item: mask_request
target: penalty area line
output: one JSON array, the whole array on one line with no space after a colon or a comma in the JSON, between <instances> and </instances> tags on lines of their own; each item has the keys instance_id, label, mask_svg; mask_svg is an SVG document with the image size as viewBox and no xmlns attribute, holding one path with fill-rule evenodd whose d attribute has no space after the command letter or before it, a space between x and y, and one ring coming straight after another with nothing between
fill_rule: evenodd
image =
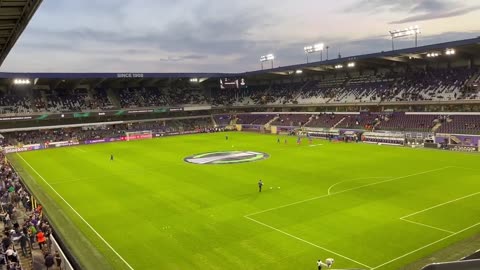
<instances>
[{"instance_id":1,"label":"penalty area line","mask_svg":"<svg viewBox=\"0 0 480 270\"><path fill-rule=\"evenodd\" d=\"M367 269L372 269L372 267L357 261L344 255L338 253L323 247L291 234L269 225L259 221L248 216L244 216L244 218L248 219L256 223L266 227L283 234L295 239L325 251L350 261L362 266L369 268Z\"/></svg>"},{"instance_id":2,"label":"penalty area line","mask_svg":"<svg viewBox=\"0 0 480 270\"><path fill-rule=\"evenodd\" d=\"M399 219L404 219L421 213L437 208L448 204L462 200L468 198L478 195L480 192L476 192L476 193L471 194L455 199L442 203L438 204L428 208L415 212L404 216Z\"/></svg>"},{"instance_id":3,"label":"penalty area line","mask_svg":"<svg viewBox=\"0 0 480 270\"><path fill-rule=\"evenodd\" d=\"M400 220L414 224L425 227L433 229L444 232L451 234L454 234L454 232L447 230L443 229L433 226L422 223L409 220L404 218L400 218Z\"/></svg>"},{"instance_id":4,"label":"penalty area line","mask_svg":"<svg viewBox=\"0 0 480 270\"><path fill-rule=\"evenodd\" d=\"M50 183L47 182L43 176L38 173L30 164L30 163L25 160L19 153L16 154L22 159L25 164L31 168L33 172L39 176L50 188L65 204L69 206L69 207L86 225L108 246L117 256L129 269L134 270L134 268L116 251L99 233L81 216L64 198L52 187Z\"/></svg>"},{"instance_id":5,"label":"penalty area line","mask_svg":"<svg viewBox=\"0 0 480 270\"><path fill-rule=\"evenodd\" d=\"M387 262L384 263L373 268L370 269L373 270L374 270L389 264L403 258L419 251L436 244L454 236L464 232L473 228L479 225L480 225L480 222L479 222L460 231L456 232L438 240L426 245L421 247L417 249L404 254Z\"/></svg>"}]
</instances>

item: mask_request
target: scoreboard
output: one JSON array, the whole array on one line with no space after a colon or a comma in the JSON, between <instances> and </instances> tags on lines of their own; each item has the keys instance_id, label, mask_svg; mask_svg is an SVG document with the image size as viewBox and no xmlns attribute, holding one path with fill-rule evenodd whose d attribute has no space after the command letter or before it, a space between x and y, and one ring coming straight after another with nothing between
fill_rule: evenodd
<instances>
[{"instance_id":1,"label":"scoreboard","mask_svg":"<svg viewBox=\"0 0 480 270\"><path fill-rule=\"evenodd\" d=\"M244 78L222 78L219 80L220 84L220 88L223 89L238 89L247 88L247 86L246 82Z\"/></svg>"}]
</instances>

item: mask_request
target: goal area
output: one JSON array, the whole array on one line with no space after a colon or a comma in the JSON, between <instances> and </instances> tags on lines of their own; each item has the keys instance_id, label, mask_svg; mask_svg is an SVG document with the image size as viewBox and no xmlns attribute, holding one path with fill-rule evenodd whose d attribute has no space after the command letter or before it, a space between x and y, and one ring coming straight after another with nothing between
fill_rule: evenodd
<instances>
[{"instance_id":1,"label":"goal area","mask_svg":"<svg viewBox=\"0 0 480 270\"><path fill-rule=\"evenodd\" d=\"M151 130L145 130L147 131L142 131L126 132L125 135L126 135L125 138L126 141L137 140L149 139L153 138L153 135Z\"/></svg>"}]
</instances>

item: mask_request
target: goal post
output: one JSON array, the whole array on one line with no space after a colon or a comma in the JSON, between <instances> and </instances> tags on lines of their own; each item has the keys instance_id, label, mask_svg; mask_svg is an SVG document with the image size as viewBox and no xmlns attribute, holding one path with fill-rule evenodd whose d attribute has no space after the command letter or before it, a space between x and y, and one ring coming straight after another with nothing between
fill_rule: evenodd
<instances>
[{"instance_id":1,"label":"goal post","mask_svg":"<svg viewBox=\"0 0 480 270\"><path fill-rule=\"evenodd\" d=\"M147 131L142 131L126 132L125 135L126 135L125 138L126 141L137 140L149 139L153 138L153 135L151 130L145 130Z\"/></svg>"}]
</instances>

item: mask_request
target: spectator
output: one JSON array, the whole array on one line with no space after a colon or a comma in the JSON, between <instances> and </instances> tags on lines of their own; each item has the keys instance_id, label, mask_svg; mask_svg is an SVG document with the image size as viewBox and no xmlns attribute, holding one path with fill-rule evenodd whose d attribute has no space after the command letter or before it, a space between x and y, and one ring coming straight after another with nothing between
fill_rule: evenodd
<instances>
[{"instance_id":1,"label":"spectator","mask_svg":"<svg viewBox=\"0 0 480 270\"><path fill-rule=\"evenodd\" d=\"M42 248L43 250L43 245L46 244L46 238L44 234L40 229L36 235L38 244L41 250Z\"/></svg>"},{"instance_id":2,"label":"spectator","mask_svg":"<svg viewBox=\"0 0 480 270\"><path fill-rule=\"evenodd\" d=\"M54 258L51 253L47 252L44 257L45 261L45 265L47 270L54 266L55 263Z\"/></svg>"},{"instance_id":3,"label":"spectator","mask_svg":"<svg viewBox=\"0 0 480 270\"><path fill-rule=\"evenodd\" d=\"M14 250L13 246L11 246L5 251L5 255L6 255L8 260L11 262L18 262L17 252Z\"/></svg>"},{"instance_id":4,"label":"spectator","mask_svg":"<svg viewBox=\"0 0 480 270\"><path fill-rule=\"evenodd\" d=\"M58 251L59 250L55 251L55 258L56 266L59 268L57 269L61 269L62 259Z\"/></svg>"},{"instance_id":5,"label":"spectator","mask_svg":"<svg viewBox=\"0 0 480 270\"><path fill-rule=\"evenodd\" d=\"M6 233L4 237L2 240L3 249L5 250L9 248L12 243L11 239Z\"/></svg>"},{"instance_id":6,"label":"spectator","mask_svg":"<svg viewBox=\"0 0 480 270\"><path fill-rule=\"evenodd\" d=\"M20 237L19 240L22 252L25 257L28 253L27 249L27 245L29 240L27 236L28 235L26 235L22 232Z\"/></svg>"}]
</instances>

